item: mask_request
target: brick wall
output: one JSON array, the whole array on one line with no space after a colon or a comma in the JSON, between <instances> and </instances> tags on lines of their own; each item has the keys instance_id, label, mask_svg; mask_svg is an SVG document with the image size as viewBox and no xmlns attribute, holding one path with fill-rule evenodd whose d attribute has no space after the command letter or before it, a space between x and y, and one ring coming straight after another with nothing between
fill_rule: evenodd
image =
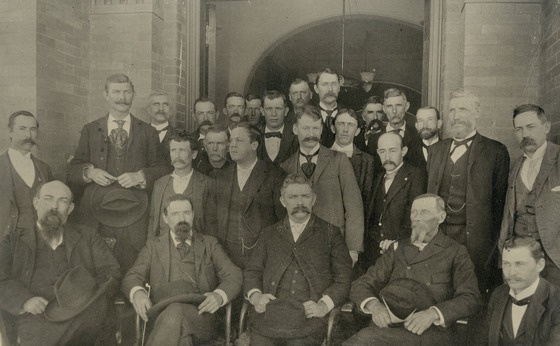
<instances>
[{"instance_id":1,"label":"brick wall","mask_svg":"<svg viewBox=\"0 0 560 346\"><path fill-rule=\"evenodd\" d=\"M36 90L37 98L37 115L41 123L38 139L42 156L53 168L58 179L62 179L65 175L66 160L74 153L74 148L67 143L77 143L81 127L87 120L88 111L87 107L89 70L89 31L88 14L89 0L37 0L37 46L37 86Z\"/></svg>"},{"instance_id":2,"label":"brick wall","mask_svg":"<svg viewBox=\"0 0 560 346\"><path fill-rule=\"evenodd\" d=\"M552 120L556 122L560 121L560 33L560 3L555 0L545 0L542 9L543 22L542 37L542 59L541 70L542 74L541 95L541 104Z\"/></svg>"},{"instance_id":3,"label":"brick wall","mask_svg":"<svg viewBox=\"0 0 560 346\"><path fill-rule=\"evenodd\" d=\"M15 111L23 109L36 113L36 91L37 87L36 74L36 60L37 56L36 45L36 0L0 0L0 48L0 96L0 154L9 147L9 139L7 129L7 120L9 115Z\"/></svg>"}]
</instances>

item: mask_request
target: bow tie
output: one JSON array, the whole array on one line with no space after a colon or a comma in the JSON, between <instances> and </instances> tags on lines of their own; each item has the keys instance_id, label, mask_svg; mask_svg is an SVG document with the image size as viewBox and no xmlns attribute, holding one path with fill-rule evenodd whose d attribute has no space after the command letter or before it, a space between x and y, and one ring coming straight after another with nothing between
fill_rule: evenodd
<instances>
[{"instance_id":1,"label":"bow tie","mask_svg":"<svg viewBox=\"0 0 560 346\"><path fill-rule=\"evenodd\" d=\"M279 132L269 132L265 133L265 138L273 138L275 137L281 139L282 137L282 133L278 131Z\"/></svg>"},{"instance_id":2,"label":"bow tie","mask_svg":"<svg viewBox=\"0 0 560 346\"><path fill-rule=\"evenodd\" d=\"M518 306L524 306L529 304L532 297L532 296L527 297L523 299L518 300L510 295L510 300L511 298L512 303Z\"/></svg>"},{"instance_id":3,"label":"bow tie","mask_svg":"<svg viewBox=\"0 0 560 346\"><path fill-rule=\"evenodd\" d=\"M167 131L169 128L169 126L167 126L159 130L157 130L157 132L158 134L164 131Z\"/></svg>"}]
</instances>

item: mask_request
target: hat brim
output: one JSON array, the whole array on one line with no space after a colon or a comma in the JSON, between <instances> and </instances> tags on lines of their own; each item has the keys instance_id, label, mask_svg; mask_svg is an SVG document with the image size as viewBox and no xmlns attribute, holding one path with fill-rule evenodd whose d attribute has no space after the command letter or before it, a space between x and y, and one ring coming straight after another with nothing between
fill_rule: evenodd
<instances>
[{"instance_id":1,"label":"hat brim","mask_svg":"<svg viewBox=\"0 0 560 346\"><path fill-rule=\"evenodd\" d=\"M87 302L77 310L69 309L65 309L61 307L56 299L50 302L45 309L44 313L47 320L54 322L61 322L66 321L78 315L90 306L94 302L98 299L105 293L112 283L116 281L113 277L111 277L106 281L97 289L96 293L92 296L88 302Z\"/></svg>"},{"instance_id":2,"label":"hat brim","mask_svg":"<svg viewBox=\"0 0 560 346\"><path fill-rule=\"evenodd\" d=\"M165 299L153 305L147 312L148 318L152 318L158 314L170 304L175 303L198 304L202 303L206 298L206 296L199 294L183 294Z\"/></svg>"},{"instance_id":3,"label":"hat brim","mask_svg":"<svg viewBox=\"0 0 560 346\"><path fill-rule=\"evenodd\" d=\"M133 188L125 189L114 183L107 186L102 186L95 184L91 184L87 187L83 197L82 198L83 201L89 201L89 210L98 222L106 226L119 228L122 227L126 227L134 224L141 219L147 210L148 206L148 197L146 191ZM116 213L114 212L105 212L102 207L103 195L118 193L119 189L125 191L127 196L134 196L133 198L138 205L125 212Z\"/></svg>"}]
</instances>

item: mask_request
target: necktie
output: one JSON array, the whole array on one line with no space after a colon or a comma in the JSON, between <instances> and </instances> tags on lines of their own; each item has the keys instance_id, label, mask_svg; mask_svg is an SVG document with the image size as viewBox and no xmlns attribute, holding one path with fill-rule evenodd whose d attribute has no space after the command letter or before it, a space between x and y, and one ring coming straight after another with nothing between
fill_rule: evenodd
<instances>
[{"instance_id":1,"label":"necktie","mask_svg":"<svg viewBox=\"0 0 560 346\"><path fill-rule=\"evenodd\" d=\"M265 138L273 138L275 137L281 139L282 137L282 133L278 131L279 132L269 132L265 133Z\"/></svg>"},{"instance_id":2,"label":"necktie","mask_svg":"<svg viewBox=\"0 0 560 346\"><path fill-rule=\"evenodd\" d=\"M327 110L321 107L320 109L326 113L327 115L325 122L326 125L328 126L332 125L332 114L336 109L337 111L337 107L331 110Z\"/></svg>"},{"instance_id":3,"label":"necktie","mask_svg":"<svg viewBox=\"0 0 560 346\"><path fill-rule=\"evenodd\" d=\"M469 142L473 140L475 136L462 140L453 140L454 148L450 151L450 156L453 162L454 163L465 154L469 147Z\"/></svg>"},{"instance_id":4,"label":"necktie","mask_svg":"<svg viewBox=\"0 0 560 346\"><path fill-rule=\"evenodd\" d=\"M512 302L512 303L518 306L524 306L529 304L532 297L532 296L527 297L523 299L518 300L512 296L510 294L510 298Z\"/></svg>"},{"instance_id":5,"label":"necktie","mask_svg":"<svg viewBox=\"0 0 560 346\"><path fill-rule=\"evenodd\" d=\"M157 130L158 134L160 134L160 133L168 130L169 128L169 126L167 126L159 130Z\"/></svg>"},{"instance_id":6,"label":"necktie","mask_svg":"<svg viewBox=\"0 0 560 346\"><path fill-rule=\"evenodd\" d=\"M423 149L424 147L427 151L428 149L430 147L423 142L421 142Z\"/></svg>"},{"instance_id":7,"label":"necktie","mask_svg":"<svg viewBox=\"0 0 560 346\"><path fill-rule=\"evenodd\" d=\"M184 259L186 256L189 250L190 246L184 242L179 242L177 245L177 251L178 251L181 258L182 259Z\"/></svg>"},{"instance_id":8,"label":"necktie","mask_svg":"<svg viewBox=\"0 0 560 346\"><path fill-rule=\"evenodd\" d=\"M303 172L308 179L312 176L314 171L316 167L316 164L312 162L312 158L317 155L319 151L318 150L313 154L307 155L300 151L300 155L304 156L306 158L307 162L301 165L301 168Z\"/></svg>"},{"instance_id":9,"label":"necktie","mask_svg":"<svg viewBox=\"0 0 560 346\"><path fill-rule=\"evenodd\" d=\"M123 126L125 122L124 120L114 120L115 124L116 122L119 127L112 130L110 134L110 139L116 151L119 156L125 153L126 148L125 148L128 137L128 134L126 130L124 130Z\"/></svg>"}]
</instances>

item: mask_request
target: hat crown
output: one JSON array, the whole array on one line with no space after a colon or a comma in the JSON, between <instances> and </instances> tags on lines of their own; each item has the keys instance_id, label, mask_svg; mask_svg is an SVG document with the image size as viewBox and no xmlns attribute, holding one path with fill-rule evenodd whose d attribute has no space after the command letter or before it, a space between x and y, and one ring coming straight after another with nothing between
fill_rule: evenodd
<instances>
[{"instance_id":1,"label":"hat crown","mask_svg":"<svg viewBox=\"0 0 560 346\"><path fill-rule=\"evenodd\" d=\"M95 294L97 289L96 282L87 269L82 266L78 266L71 269L59 278L55 284L54 289L55 296L58 303L61 308L70 310L74 310L78 309L88 302Z\"/></svg>"}]
</instances>

